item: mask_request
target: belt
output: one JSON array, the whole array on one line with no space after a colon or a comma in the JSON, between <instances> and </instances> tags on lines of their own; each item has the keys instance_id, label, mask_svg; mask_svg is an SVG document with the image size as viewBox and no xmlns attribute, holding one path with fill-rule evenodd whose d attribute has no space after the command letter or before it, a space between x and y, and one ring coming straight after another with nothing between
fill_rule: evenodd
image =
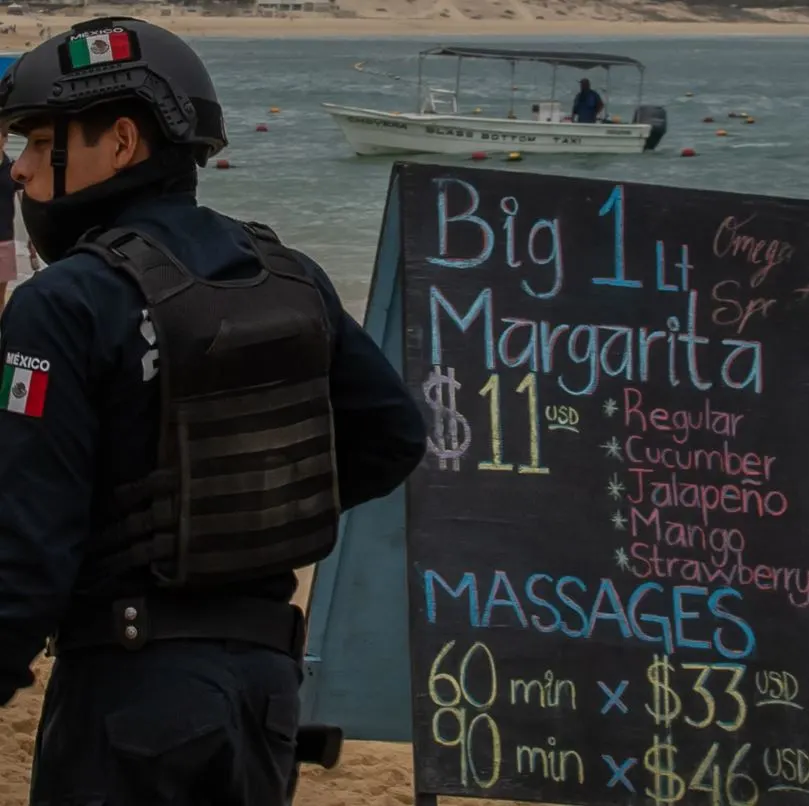
<instances>
[{"instance_id":1,"label":"belt","mask_svg":"<svg viewBox=\"0 0 809 806\"><path fill-rule=\"evenodd\" d=\"M302 611L295 605L248 597L219 598L210 594L204 597L197 595L164 597L156 596L122 598L109 603L95 605L83 604L72 608L54 636L48 640L47 654L54 656L71 651L108 646L117 646L136 651L152 641L192 639L236 641L256 644L282 652L302 662L305 640L305 621Z\"/></svg>"}]
</instances>

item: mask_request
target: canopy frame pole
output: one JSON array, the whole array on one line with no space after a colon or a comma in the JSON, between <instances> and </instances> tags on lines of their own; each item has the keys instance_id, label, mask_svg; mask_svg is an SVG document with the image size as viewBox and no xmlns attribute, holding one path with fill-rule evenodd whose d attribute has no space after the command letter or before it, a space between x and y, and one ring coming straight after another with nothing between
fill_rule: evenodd
<instances>
[{"instance_id":1,"label":"canopy frame pole","mask_svg":"<svg viewBox=\"0 0 809 806\"><path fill-rule=\"evenodd\" d=\"M425 53L420 53L418 61L418 71L416 107L415 111L417 115L421 113L422 91L422 82L423 64L425 57Z\"/></svg>"},{"instance_id":2,"label":"canopy frame pole","mask_svg":"<svg viewBox=\"0 0 809 806\"><path fill-rule=\"evenodd\" d=\"M638 106L641 106L642 104L644 85L644 75L645 69L642 65L637 69L639 69L640 78L639 82L638 99Z\"/></svg>"},{"instance_id":3,"label":"canopy frame pole","mask_svg":"<svg viewBox=\"0 0 809 806\"><path fill-rule=\"evenodd\" d=\"M511 80L510 99L509 118L514 118L515 83L515 78L516 62L512 59L510 62L510 74Z\"/></svg>"}]
</instances>

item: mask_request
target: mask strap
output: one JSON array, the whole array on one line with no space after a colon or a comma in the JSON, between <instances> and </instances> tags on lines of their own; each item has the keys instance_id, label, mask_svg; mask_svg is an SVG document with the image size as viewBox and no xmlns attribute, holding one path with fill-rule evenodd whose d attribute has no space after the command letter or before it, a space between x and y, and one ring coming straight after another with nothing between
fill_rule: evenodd
<instances>
[{"instance_id":1,"label":"mask strap","mask_svg":"<svg viewBox=\"0 0 809 806\"><path fill-rule=\"evenodd\" d=\"M54 140L51 155L51 165L53 169L54 199L64 196L66 192L67 141L68 139L68 121L63 117L59 117L54 124Z\"/></svg>"}]
</instances>

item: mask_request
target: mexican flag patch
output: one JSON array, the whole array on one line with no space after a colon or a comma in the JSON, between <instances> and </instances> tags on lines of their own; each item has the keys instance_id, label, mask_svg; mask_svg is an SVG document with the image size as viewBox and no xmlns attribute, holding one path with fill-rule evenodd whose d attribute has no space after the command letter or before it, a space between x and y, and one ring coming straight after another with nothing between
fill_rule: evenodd
<instances>
[{"instance_id":1,"label":"mexican flag patch","mask_svg":"<svg viewBox=\"0 0 809 806\"><path fill-rule=\"evenodd\" d=\"M109 63L126 60L132 58L132 50L128 31L118 28L101 32L94 32L75 37L70 40L68 46L69 57L72 68L78 69L98 64Z\"/></svg>"},{"instance_id":2,"label":"mexican flag patch","mask_svg":"<svg viewBox=\"0 0 809 806\"><path fill-rule=\"evenodd\" d=\"M42 417L48 384L50 361L10 352L6 357L0 389L0 409L38 418Z\"/></svg>"}]
</instances>

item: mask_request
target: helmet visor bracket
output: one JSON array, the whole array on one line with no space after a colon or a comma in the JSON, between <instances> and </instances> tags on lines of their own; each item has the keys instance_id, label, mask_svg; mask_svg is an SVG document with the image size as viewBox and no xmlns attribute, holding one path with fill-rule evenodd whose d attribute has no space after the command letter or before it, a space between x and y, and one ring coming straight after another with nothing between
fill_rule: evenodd
<instances>
[{"instance_id":1,"label":"helmet visor bracket","mask_svg":"<svg viewBox=\"0 0 809 806\"><path fill-rule=\"evenodd\" d=\"M80 75L66 76L55 81L45 103L23 107L12 105L0 108L0 126L8 127L12 131L23 134L28 120L32 118L54 119L65 116L72 116L97 105L125 99L142 100L153 113L165 136L170 142L181 144L187 142L193 135L197 121L197 114L193 103L180 92L174 89L168 81L143 65L131 65L87 73Z\"/></svg>"},{"instance_id":2,"label":"helmet visor bracket","mask_svg":"<svg viewBox=\"0 0 809 806\"><path fill-rule=\"evenodd\" d=\"M44 111L54 115L75 114L96 105L129 98L144 101L151 110L169 141L180 144L187 142L193 134L196 124L196 111L192 102L179 91L173 88L170 82L143 64L131 64L62 77L54 83Z\"/></svg>"}]
</instances>

